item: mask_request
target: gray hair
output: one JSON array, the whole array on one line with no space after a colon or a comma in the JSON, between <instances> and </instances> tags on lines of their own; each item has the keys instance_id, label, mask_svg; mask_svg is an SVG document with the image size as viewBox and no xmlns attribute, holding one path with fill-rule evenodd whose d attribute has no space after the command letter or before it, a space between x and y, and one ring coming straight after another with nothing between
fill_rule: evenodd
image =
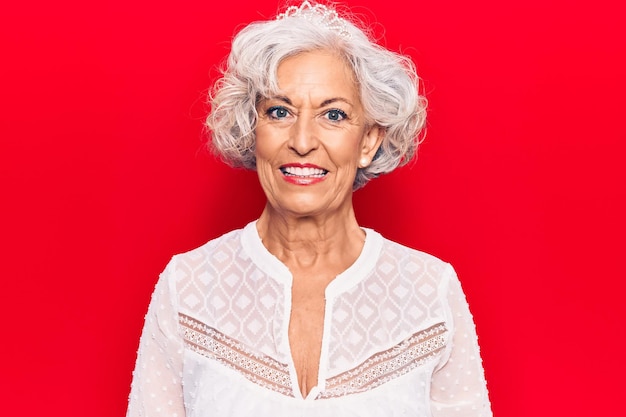
<instances>
[{"instance_id":1,"label":"gray hair","mask_svg":"<svg viewBox=\"0 0 626 417\"><path fill-rule=\"evenodd\" d=\"M384 139L370 165L364 168L359 168L353 186L355 190L365 185L369 180L405 164L411 160L417 150L426 116L426 99L419 94L420 81L411 59L380 46L367 36L365 32L356 25L356 20L343 16L340 21L341 29L310 16L316 10L312 8L308 14L293 15L274 20L255 22L248 25L235 36L227 63L221 78L217 81L210 95L211 110L206 123L211 132L211 149L225 161L233 166L255 169L255 129L258 117L256 105L260 99L275 95L278 90L277 70L280 63L286 58L308 51L323 50L334 52L345 59L354 74L360 89L361 100L368 120L381 127L384 132Z\"/></svg>"}]
</instances>

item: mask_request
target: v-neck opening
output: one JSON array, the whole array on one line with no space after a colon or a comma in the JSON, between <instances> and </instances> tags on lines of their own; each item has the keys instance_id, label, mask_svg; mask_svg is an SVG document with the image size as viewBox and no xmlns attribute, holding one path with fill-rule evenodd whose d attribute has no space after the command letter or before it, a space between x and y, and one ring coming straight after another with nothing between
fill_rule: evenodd
<instances>
[{"instance_id":1,"label":"v-neck opening","mask_svg":"<svg viewBox=\"0 0 626 417\"><path fill-rule=\"evenodd\" d=\"M362 228L366 235L360 254L350 266L331 280L324 291L325 301L320 356L317 371L317 382L305 396L302 392L289 337L289 329L293 299L292 294L293 276L288 267L284 264L266 248L261 239L256 226L257 221L253 221L244 227L241 240L246 253L257 266L270 277L283 284L285 301L283 315L284 325L282 339L289 358L289 368L292 384L293 395L297 398L307 401L315 400L324 389L328 374L329 341L332 324L332 311L334 299L362 281L375 266L383 246L383 239L380 234L370 228Z\"/></svg>"}]
</instances>

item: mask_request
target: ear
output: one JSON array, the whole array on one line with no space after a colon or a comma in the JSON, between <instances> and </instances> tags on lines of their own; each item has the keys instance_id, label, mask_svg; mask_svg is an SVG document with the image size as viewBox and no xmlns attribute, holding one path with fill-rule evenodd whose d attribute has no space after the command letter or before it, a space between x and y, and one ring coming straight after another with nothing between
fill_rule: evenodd
<instances>
[{"instance_id":1,"label":"ear","mask_svg":"<svg viewBox=\"0 0 626 417\"><path fill-rule=\"evenodd\" d=\"M359 167L364 168L370 164L382 142L385 134L385 130L377 124L375 124L367 129L362 139Z\"/></svg>"}]
</instances>

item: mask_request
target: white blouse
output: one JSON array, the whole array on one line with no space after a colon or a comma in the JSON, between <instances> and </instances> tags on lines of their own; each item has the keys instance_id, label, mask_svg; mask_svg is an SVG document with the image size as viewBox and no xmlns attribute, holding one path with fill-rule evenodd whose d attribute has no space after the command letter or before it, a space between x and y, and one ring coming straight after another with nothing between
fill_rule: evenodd
<instances>
[{"instance_id":1,"label":"white blouse","mask_svg":"<svg viewBox=\"0 0 626 417\"><path fill-rule=\"evenodd\" d=\"M322 417L327 416L382 417L403 416L486 417L492 415L473 320L459 282L452 267L436 258L385 239L375 231L367 229L364 247L356 262L332 281L325 291L325 317L317 386L304 398L300 391L288 339L288 328L291 306L291 275L288 268L264 248L254 222L242 229L231 232L187 253L173 257L157 283L146 318L134 373L127 416L209 417Z\"/></svg>"}]
</instances>

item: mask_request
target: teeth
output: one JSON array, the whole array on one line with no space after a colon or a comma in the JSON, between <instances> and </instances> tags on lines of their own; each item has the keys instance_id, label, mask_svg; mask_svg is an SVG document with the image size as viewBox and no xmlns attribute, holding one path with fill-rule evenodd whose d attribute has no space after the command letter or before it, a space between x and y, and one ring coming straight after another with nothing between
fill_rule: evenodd
<instances>
[{"instance_id":1,"label":"teeth","mask_svg":"<svg viewBox=\"0 0 626 417\"><path fill-rule=\"evenodd\" d=\"M280 169L284 174L293 176L304 177L322 177L328 172L320 168L302 167L284 167Z\"/></svg>"}]
</instances>

